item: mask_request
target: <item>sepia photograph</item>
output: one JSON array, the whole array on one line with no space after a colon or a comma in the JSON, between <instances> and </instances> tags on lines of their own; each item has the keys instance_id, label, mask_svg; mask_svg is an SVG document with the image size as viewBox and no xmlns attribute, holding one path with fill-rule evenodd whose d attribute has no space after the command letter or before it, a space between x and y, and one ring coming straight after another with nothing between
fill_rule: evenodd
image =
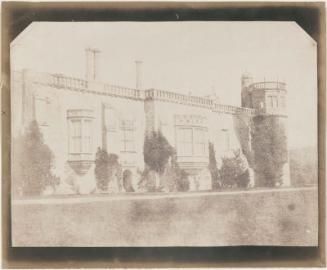
<instances>
[{"instance_id":1,"label":"sepia photograph","mask_svg":"<svg viewBox=\"0 0 327 270\"><path fill-rule=\"evenodd\" d=\"M317 42L294 21L235 21L131 22L33 22L10 43L11 139L11 238L13 247L144 247L287 246L318 247L318 193Z\"/></svg>"}]
</instances>

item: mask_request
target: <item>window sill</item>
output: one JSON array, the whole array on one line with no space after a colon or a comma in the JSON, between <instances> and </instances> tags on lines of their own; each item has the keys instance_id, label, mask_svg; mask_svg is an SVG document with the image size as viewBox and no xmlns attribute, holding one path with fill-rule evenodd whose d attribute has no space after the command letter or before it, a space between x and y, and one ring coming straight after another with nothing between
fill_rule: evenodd
<instances>
[{"instance_id":1,"label":"window sill","mask_svg":"<svg viewBox=\"0 0 327 270\"><path fill-rule=\"evenodd\" d=\"M91 153L69 153L68 157L68 161L70 162L74 162L89 161L93 161L94 159L94 155Z\"/></svg>"},{"instance_id":2,"label":"window sill","mask_svg":"<svg viewBox=\"0 0 327 270\"><path fill-rule=\"evenodd\" d=\"M208 155L177 155L177 158L181 157L182 158L208 158Z\"/></svg>"},{"instance_id":3,"label":"window sill","mask_svg":"<svg viewBox=\"0 0 327 270\"><path fill-rule=\"evenodd\" d=\"M88 152L73 152L69 153L69 155L91 155L94 153Z\"/></svg>"}]
</instances>

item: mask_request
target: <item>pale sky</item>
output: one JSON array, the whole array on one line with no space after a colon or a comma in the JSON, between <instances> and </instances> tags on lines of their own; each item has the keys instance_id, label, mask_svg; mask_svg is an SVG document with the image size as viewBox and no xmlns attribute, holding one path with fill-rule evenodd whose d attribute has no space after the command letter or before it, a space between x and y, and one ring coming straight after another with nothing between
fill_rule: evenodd
<instances>
[{"instance_id":1,"label":"pale sky","mask_svg":"<svg viewBox=\"0 0 327 270\"><path fill-rule=\"evenodd\" d=\"M11 43L11 65L13 70L20 70L26 68L42 72L59 73L81 78L85 78L85 47L94 47L101 50L98 65L98 77L100 81L135 88L135 60L143 60L143 89L155 88L183 93L190 93L200 96L210 94L213 88L219 96L221 103L240 106L241 88L240 78L243 72L251 72L255 81L276 80L287 82L289 121L289 144L291 148L317 145L317 49L316 42L294 22L39 22L31 24Z\"/></svg>"}]
</instances>

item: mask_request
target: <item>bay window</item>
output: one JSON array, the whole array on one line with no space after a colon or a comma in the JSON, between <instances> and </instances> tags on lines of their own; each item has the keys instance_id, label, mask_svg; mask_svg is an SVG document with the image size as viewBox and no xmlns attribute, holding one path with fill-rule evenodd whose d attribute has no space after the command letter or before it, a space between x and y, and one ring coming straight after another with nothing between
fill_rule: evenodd
<instances>
[{"instance_id":1,"label":"bay window","mask_svg":"<svg viewBox=\"0 0 327 270\"><path fill-rule=\"evenodd\" d=\"M194 139L194 155L199 156L204 156L206 153L206 146L207 148L206 139L206 130L202 128L195 128L193 129Z\"/></svg>"},{"instance_id":2,"label":"bay window","mask_svg":"<svg viewBox=\"0 0 327 270\"><path fill-rule=\"evenodd\" d=\"M69 134L69 147L68 145L69 151L69 160L87 160L93 158L92 147L92 135L93 111L89 110L68 110L67 113L68 124Z\"/></svg>"},{"instance_id":3,"label":"bay window","mask_svg":"<svg viewBox=\"0 0 327 270\"><path fill-rule=\"evenodd\" d=\"M207 152L207 130L206 128L196 127L177 127L177 152L179 156L206 156Z\"/></svg>"},{"instance_id":4,"label":"bay window","mask_svg":"<svg viewBox=\"0 0 327 270\"><path fill-rule=\"evenodd\" d=\"M73 120L73 118L70 123L71 128L69 129L71 130L70 133L70 153L81 153L82 151L82 138L81 121L80 119L76 120L77 119Z\"/></svg>"},{"instance_id":5,"label":"bay window","mask_svg":"<svg viewBox=\"0 0 327 270\"><path fill-rule=\"evenodd\" d=\"M192 128L178 128L177 131L177 147L178 155L183 156L191 156L193 152L193 132Z\"/></svg>"}]
</instances>

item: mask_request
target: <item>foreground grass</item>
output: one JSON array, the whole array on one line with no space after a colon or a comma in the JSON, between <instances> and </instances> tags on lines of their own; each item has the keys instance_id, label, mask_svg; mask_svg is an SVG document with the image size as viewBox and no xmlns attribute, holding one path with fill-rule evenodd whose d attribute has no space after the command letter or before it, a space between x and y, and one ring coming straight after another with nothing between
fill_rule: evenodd
<instances>
[{"instance_id":1,"label":"foreground grass","mask_svg":"<svg viewBox=\"0 0 327 270\"><path fill-rule=\"evenodd\" d=\"M19 204L13 203L12 208L12 233L13 245L20 246L178 246L259 245L315 245L317 241L318 219L317 196L317 190L313 188L302 189L253 190L248 192L237 190L229 192L206 192L166 194L100 194L85 196L75 196L75 202L60 203L68 200L63 200L64 197L52 197L56 203L50 204L43 203L46 199L38 197L31 203L27 200L21 200ZM142 198L137 201L131 198ZM107 198L118 198L113 200Z\"/></svg>"}]
</instances>

